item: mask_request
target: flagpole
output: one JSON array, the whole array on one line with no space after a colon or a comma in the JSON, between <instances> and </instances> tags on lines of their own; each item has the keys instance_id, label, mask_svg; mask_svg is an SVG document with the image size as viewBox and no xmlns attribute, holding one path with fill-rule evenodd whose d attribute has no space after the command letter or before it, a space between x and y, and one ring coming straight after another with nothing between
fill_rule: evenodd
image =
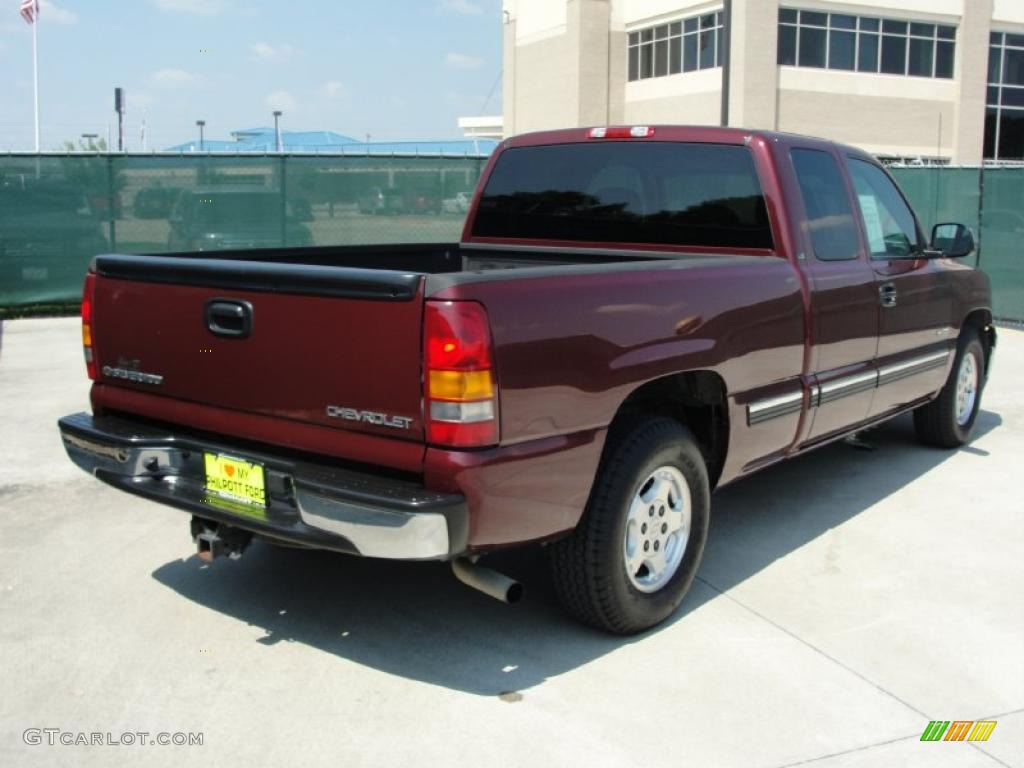
<instances>
[{"instance_id":1,"label":"flagpole","mask_svg":"<svg viewBox=\"0 0 1024 768\"><path fill-rule=\"evenodd\" d=\"M39 22L39 4L37 0L35 7L35 17L32 24L33 38L33 73L34 95L35 135L35 153L40 153L40 129L39 106L38 64L37 29Z\"/></svg>"}]
</instances>

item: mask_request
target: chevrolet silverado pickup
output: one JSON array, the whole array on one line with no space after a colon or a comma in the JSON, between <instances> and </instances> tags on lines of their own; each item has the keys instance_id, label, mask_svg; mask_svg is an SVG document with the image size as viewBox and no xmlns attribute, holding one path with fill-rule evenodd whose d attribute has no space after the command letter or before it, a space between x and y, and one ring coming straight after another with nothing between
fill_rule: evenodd
<instances>
[{"instance_id":1,"label":"chevrolet silverado pickup","mask_svg":"<svg viewBox=\"0 0 1024 768\"><path fill-rule=\"evenodd\" d=\"M62 441L73 462L116 488L187 511L200 557L239 556L252 538L379 558L450 561L459 579L507 602L519 598L521 586L477 561L494 550L531 544L546 547L557 594L570 615L615 634L641 631L667 618L681 602L697 572L708 531L712 489L910 410L922 442L949 450L970 440L995 342L988 277L962 260L974 250L973 233L961 224L938 224L927 239L902 192L874 158L850 146L779 133L701 127L614 126L527 134L503 142L483 172L459 243L232 251L210 254L98 255L85 281L81 320L93 411L60 419Z\"/></svg>"}]
</instances>

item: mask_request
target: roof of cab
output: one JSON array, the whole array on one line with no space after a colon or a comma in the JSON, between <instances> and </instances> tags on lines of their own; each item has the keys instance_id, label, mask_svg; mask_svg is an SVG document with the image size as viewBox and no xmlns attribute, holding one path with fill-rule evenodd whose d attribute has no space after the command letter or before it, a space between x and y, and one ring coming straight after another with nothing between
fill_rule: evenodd
<instances>
[{"instance_id":1,"label":"roof of cab","mask_svg":"<svg viewBox=\"0 0 1024 768\"><path fill-rule=\"evenodd\" d=\"M870 156L856 147L837 143L828 139L778 131L711 126L651 125L652 133L646 137L596 138L591 136L592 127L575 128L543 131L522 134L506 139L500 149L520 147L599 141L653 141L709 143L742 145L755 138L774 143L811 145L830 145L852 154Z\"/></svg>"}]
</instances>

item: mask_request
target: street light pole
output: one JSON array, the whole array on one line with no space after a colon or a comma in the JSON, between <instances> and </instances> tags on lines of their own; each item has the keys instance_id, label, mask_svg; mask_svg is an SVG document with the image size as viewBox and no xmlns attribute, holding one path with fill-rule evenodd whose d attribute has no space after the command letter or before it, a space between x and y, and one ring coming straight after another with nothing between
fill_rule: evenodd
<instances>
[{"instance_id":1,"label":"street light pole","mask_svg":"<svg viewBox=\"0 0 1024 768\"><path fill-rule=\"evenodd\" d=\"M199 148L200 152L204 151L204 128L206 123L205 120L197 120L196 123L199 129Z\"/></svg>"},{"instance_id":2,"label":"street light pole","mask_svg":"<svg viewBox=\"0 0 1024 768\"><path fill-rule=\"evenodd\" d=\"M115 110L118 115L118 151L121 152L125 151L125 125L126 101L124 89L120 87L115 87Z\"/></svg>"},{"instance_id":3,"label":"street light pole","mask_svg":"<svg viewBox=\"0 0 1024 768\"><path fill-rule=\"evenodd\" d=\"M283 152L283 145L282 138L279 126L279 120L282 114L280 110L273 111L275 132L275 143L277 152Z\"/></svg>"}]
</instances>

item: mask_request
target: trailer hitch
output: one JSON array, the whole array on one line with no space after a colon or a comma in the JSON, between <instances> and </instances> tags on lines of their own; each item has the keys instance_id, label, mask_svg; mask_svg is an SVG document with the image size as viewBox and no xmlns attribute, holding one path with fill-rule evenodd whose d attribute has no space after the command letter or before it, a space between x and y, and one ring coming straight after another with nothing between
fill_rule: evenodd
<instances>
[{"instance_id":1,"label":"trailer hitch","mask_svg":"<svg viewBox=\"0 0 1024 768\"><path fill-rule=\"evenodd\" d=\"M197 554L200 559L208 563L220 556L225 555L232 559L239 559L252 540L252 533L247 531L205 519L194 515L190 525L193 540L197 546Z\"/></svg>"}]
</instances>

